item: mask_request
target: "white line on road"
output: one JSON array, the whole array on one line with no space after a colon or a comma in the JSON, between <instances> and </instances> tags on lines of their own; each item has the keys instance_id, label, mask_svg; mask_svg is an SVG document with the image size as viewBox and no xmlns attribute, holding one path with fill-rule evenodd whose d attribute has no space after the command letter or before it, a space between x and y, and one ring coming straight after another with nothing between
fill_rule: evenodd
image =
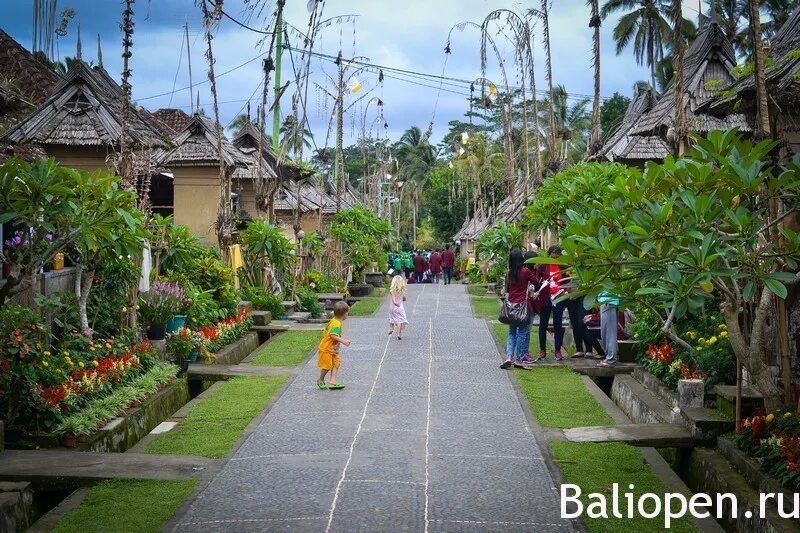
<instances>
[{"instance_id":1,"label":"white line on road","mask_svg":"<svg viewBox=\"0 0 800 533\"><path fill-rule=\"evenodd\" d=\"M354 448L366 417L367 411L377 384L378 379L380 375L381 369L387 353L391 337L388 337L385 346L384 351L381 357L373 383L364 408L363 412L353 439L351 443L348 458L346 462L340 479L336 487L333 501L331 507L326 528L326 533L330 532L336 506L341 489L346 477L347 471L354 454Z\"/></svg>"},{"instance_id":2,"label":"white line on road","mask_svg":"<svg viewBox=\"0 0 800 533\"><path fill-rule=\"evenodd\" d=\"M428 365L428 374L427 415L425 435L425 482L424 486L425 506L424 518L425 524L424 532L427 533L429 528L429 450L430 436L431 414L431 397L432 375L433 350L432 341L432 319L429 318L429 342Z\"/></svg>"}]
</instances>

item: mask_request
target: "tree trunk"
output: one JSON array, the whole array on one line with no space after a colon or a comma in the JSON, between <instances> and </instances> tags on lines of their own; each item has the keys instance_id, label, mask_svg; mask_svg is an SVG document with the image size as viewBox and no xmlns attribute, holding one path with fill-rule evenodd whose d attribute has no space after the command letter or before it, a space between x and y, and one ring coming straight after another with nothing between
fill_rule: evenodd
<instances>
[{"instance_id":1,"label":"tree trunk","mask_svg":"<svg viewBox=\"0 0 800 533\"><path fill-rule=\"evenodd\" d=\"M87 305L88 299L93 283L95 273L93 269L88 270L84 267L79 267L79 271L76 275L76 293L79 315L79 323L81 332L84 333L90 329L88 318Z\"/></svg>"},{"instance_id":2,"label":"tree trunk","mask_svg":"<svg viewBox=\"0 0 800 533\"><path fill-rule=\"evenodd\" d=\"M766 138L770 136L771 132L769 117L768 102L765 75L765 55L761 29L759 0L749 0L751 15L751 36L753 40L754 52L754 70L757 110L756 133L757 137Z\"/></svg>"},{"instance_id":3,"label":"tree trunk","mask_svg":"<svg viewBox=\"0 0 800 533\"><path fill-rule=\"evenodd\" d=\"M675 122L676 144L676 156L681 157L685 151L687 142L686 135L684 94L684 62L685 50L684 41L682 33L682 0L673 0L673 14L674 18L673 25L673 36L676 52L675 93Z\"/></svg>"},{"instance_id":4,"label":"tree trunk","mask_svg":"<svg viewBox=\"0 0 800 533\"><path fill-rule=\"evenodd\" d=\"M551 161L551 166L554 162L552 160L556 150L555 142L556 131L555 108L553 85L552 61L550 32L549 25L548 4L550 0L542 0L541 4L541 8L543 23L543 31L546 56L546 73L549 95L549 122L548 149Z\"/></svg>"},{"instance_id":5,"label":"tree trunk","mask_svg":"<svg viewBox=\"0 0 800 533\"><path fill-rule=\"evenodd\" d=\"M601 55L600 38L601 18L599 14L599 0L591 0L592 14L589 26L594 29L593 43L594 83L594 95L592 113L592 131L589 146L589 155L593 155L597 153L602 146L601 140L600 119L600 109Z\"/></svg>"},{"instance_id":6,"label":"tree trunk","mask_svg":"<svg viewBox=\"0 0 800 533\"><path fill-rule=\"evenodd\" d=\"M130 120L130 105L131 92L129 60L132 55L130 49L133 45L132 38L134 24L132 6L135 0L125 0L121 28L123 32L123 61L122 82L121 86L123 93L121 116L119 171L123 188L135 191L131 150L126 135Z\"/></svg>"}]
</instances>

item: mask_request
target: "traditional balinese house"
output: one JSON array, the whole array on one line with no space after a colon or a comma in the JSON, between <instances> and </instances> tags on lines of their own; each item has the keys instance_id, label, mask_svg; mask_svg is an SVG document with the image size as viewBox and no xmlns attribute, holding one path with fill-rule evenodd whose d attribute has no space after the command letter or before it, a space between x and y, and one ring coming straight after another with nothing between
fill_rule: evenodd
<instances>
[{"instance_id":1,"label":"traditional balinese house","mask_svg":"<svg viewBox=\"0 0 800 533\"><path fill-rule=\"evenodd\" d=\"M6 133L3 139L15 145L32 144L40 146L48 156L55 157L62 165L88 171L92 171L113 166L113 159L119 152L122 129L122 108L124 97L122 90L101 66L91 67L81 60L76 60L68 74L55 88L52 94L29 116ZM141 109L131 105L126 136L134 150L144 150L164 146L163 133L144 117Z\"/></svg>"},{"instance_id":2,"label":"traditional balinese house","mask_svg":"<svg viewBox=\"0 0 800 533\"><path fill-rule=\"evenodd\" d=\"M266 200L257 200L256 185L259 172L263 174L265 185L275 187L273 208L277 224L281 226L290 240L295 238L294 226L299 222L299 228L307 233L317 231L327 226L336 210L335 190L317 182L315 172L295 164L289 160L281 160L273 150L268 138L262 141L262 158L260 171L258 157L259 133L256 125L249 123L234 137L233 143L248 160L247 166L234 170L234 190L238 195L241 210L252 218L263 218L267 217ZM351 188L347 189L342 197L341 208L346 209L352 207L357 203L357 199Z\"/></svg>"},{"instance_id":3,"label":"traditional balinese house","mask_svg":"<svg viewBox=\"0 0 800 533\"><path fill-rule=\"evenodd\" d=\"M162 108L150 113L154 118L159 121L162 126L162 128L169 132L171 138L176 136L185 129L192 117L180 109L172 108Z\"/></svg>"},{"instance_id":4,"label":"traditional balinese house","mask_svg":"<svg viewBox=\"0 0 800 533\"><path fill-rule=\"evenodd\" d=\"M175 137L172 142L173 146L165 149L155 156L155 164L172 169L174 197L173 213L175 223L187 226L206 243L212 245L217 245L215 229L220 202L220 161L218 153L217 130L212 120L196 113L182 132ZM248 164L248 158L223 136L221 140L223 149L222 157L225 171L233 174L235 170Z\"/></svg>"},{"instance_id":5,"label":"traditional balinese house","mask_svg":"<svg viewBox=\"0 0 800 533\"><path fill-rule=\"evenodd\" d=\"M0 29L0 136L27 116L43 101L49 96L61 79L58 75L5 32ZM3 146L0 146L0 158L4 157L2 151Z\"/></svg>"},{"instance_id":6,"label":"traditional balinese house","mask_svg":"<svg viewBox=\"0 0 800 533\"><path fill-rule=\"evenodd\" d=\"M475 246L482 233L492 225L491 217L486 215L481 211L477 211L471 218L467 218L462 226L457 233L453 236L453 240L459 248L459 254L461 258L466 259L475 255Z\"/></svg>"},{"instance_id":7,"label":"traditional balinese house","mask_svg":"<svg viewBox=\"0 0 800 533\"><path fill-rule=\"evenodd\" d=\"M635 146L637 140L642 138L632 135L631 130L640 118L654 107L658 101L659 95L650 85L643 87L636 86L636 94L627 109L622 121L615 131L605 142L597 157L613 161L618 158L625 158Z\"/></svg>"},{"instance_id":8,"label":"traditional balinese house","mask_svg":"<svg viewBox=\"0 0 800 533\"><path fill-rule=\"evenodd\" d=\"M744 114L734 113L721 117L701 111L701 105L714 96L717 88L734 80L732 71L736 64L736 56L732 46L717 23L711 21L698 34L685 54L683 82L686 125L689 131L704 135L713 130L737 127L744 131L751 131ZM661 161L674 152L675 134L675 84L673 83L662 97L653 103L654 94L639 101L639 108L652 107L630 122L628 129L620 131L605 144L603 152L608 159L631 165L641 166L647 161Z\"/></svg>"},{"instance_id":9,"label":"traditional balinese house","mask_svg":"<svg viewBox=\"0 0 800 533\"><path fill-rule=\"evenodd\" d=\"M782 142L783 158L800 152L800 8L797 8L771 40L769 54L775 63L765 71L768 99L770 124L773 137ZM735 81L719 89L715 98L707 102L703 109L717 117L726 117L733 113L743 113L747 118L748 123L754 126L756 119L755 75L751 74Z\"/></svg>"}]
</instances>

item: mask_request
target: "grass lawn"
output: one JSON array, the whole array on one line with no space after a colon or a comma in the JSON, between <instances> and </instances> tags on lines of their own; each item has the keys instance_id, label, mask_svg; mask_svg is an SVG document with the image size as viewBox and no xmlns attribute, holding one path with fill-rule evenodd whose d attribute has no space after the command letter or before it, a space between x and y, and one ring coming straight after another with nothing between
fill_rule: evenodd
<instances>
[{"instance_id":1,"label":"grass lawn","mask_svg":"<svg viewBox=\"0 0 800 533\"><path fill-rule=\"evenodd\" d=\"M472 296L471 299L475 317L480 318L490 318L497 319L500 309L500 302L499 298L495 296L485 297Z\"/></svg>"},{"instance_id":2,"label":"grass lawn","mask_svg":"<svg viewBox=\"0 0 800 533\"><path fill-rule=\"evenodd\" d=\"M160 435L146 447L145 453L154 454L191 455L213 458L224 458L238 440L247 426L265 407L272 397L286 381L287 376L265 376L263 377L235 377L226 382L214 393L199 403L176 428Z\"/></svg>"},{"instance_id":3,"label":"grass lawn","mask_svg":"<svg viewBox=\"0 0 800 533\"><path fill-rule=\"evenodd\" d=\"M350 309L349 316L355 317L366 316L371 316L380 306L383 300L383 297L367 297L361 299Z\"/></svg>"},{"instance_id":4,"label":"grass lawn","mask_svg":"<svg viewBox=\"0 0 800 533\"><path fill-rule=\"evenodd\" d=\"M470 295L475 296L486 296L486 286L482 285L467 285L467 291Z\"/></svg>"},{"instance_id":5,"label":"grass lawn","mask_svg":"<svg viewBox=\"0 0 800 533\"><path fill-rule=\"evenodd\" d=\"M581 487L584 512L588 503L587 493L603 493L610 507L612 483L619 483L619 493L629 492L628 485L633 483L634 502L638 501L638 495L646 493L664 494L668 490L644 461L640 451L634 447L623 443L577 443L555 442L550 444L550 448L564 475L566 482L576 484ZM595 533L615 533L621 531L651 532L664 531L663 513L656 519L645 519L635 510L633 519L623 518L613 518L609 510L609 519L582 517L590 532ZM670 522L670 531L681 532L694 532L698 530L690 519L685 518ZM620 497L620 512L627 517L627 508L624 497ZM652 501L648 501L645 509L652 510Z\"/></svg>"},{"instance_id":6,"label":"grass lawn","mask_svg":"<svg viewBox=\"0 0 800 533\"><path fill-rule=\"evenodd\" d=\"M281 333L273 339L254 357L252 364L260 366L294 366L305 362L311 352L319 343L322 337L322 331L307 331L298 330Z\"/></svg>"},{"instance_id":7,"label":"grass lawn","mask_svg":"<svg viewBox=\"0 0 800 533\"><path fill-rule=\"evenodd\" d=\"M515 370L515 378L528 400L532 411L541 425L546 427L569 428L585 426L607 426L614 425L613 420L585 387L580 376L567 367L542 366L527 370Z\"/></svg>"},{"instance_id":8,"label":"grass lawn","mask_svg":"<svg viewBox=\"0 0 800 533\"><path fill-rule=\"evenodd\" d=\"M174 514L187 496L196 485L196 481L134 480L108 480L100 483L90 489L87 496L81 504L62 518L53 531L60 533L99 533L120 532L157 533Z\"/></svg>"},{"instance_id":9,"label":"grass lawn","mask_svg":"<svg viewBox=\"0 0 800 533\"><path fill-rule=\"evenodd\" d=\"M508 338L508 325L503 324L496 321L492 321L491 326L504 351ZM534 326L531 331L530 350L532 357L536 357L538 353L538 326ZM554 350L552 338L548 338L546 342L546 347L548 354L552 354Z\"/></svg>"}]
</instances>

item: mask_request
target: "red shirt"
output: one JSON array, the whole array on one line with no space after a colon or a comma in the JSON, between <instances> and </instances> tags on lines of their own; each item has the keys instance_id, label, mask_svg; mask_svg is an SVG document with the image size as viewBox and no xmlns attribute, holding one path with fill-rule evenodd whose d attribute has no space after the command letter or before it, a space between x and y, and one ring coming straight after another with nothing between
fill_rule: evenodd
<instances>
[{"instance_id":1,"label":"red shirt","mask_svg":"<svg viewBox=\"0 0 800 533\"><path fill-rule=\"evenodd\" d=\"M515 282L511 280L510 275L507 275L506 284L507 297L509 302L516 303L524 302L528 297L528 287L530 283L535 283L536 279L532 271L527 266L523 266L519 273L517 281Z\"/></svg>"},{"instance_id":2,"label":"red shirt","mask_svg":"<svg viewBox=\"0 0 800 533\"><path fill-rule=\"evenodd\" d=\"M441 266L445 268L449 268L454 266L455 261L455 257L453 251L445 248L441 255Z\"/></svg>"},{"instance_id":3,"label":"red shirt","mask_svg":"<svg viewBox=\"0 0 800 533\"><path fill-rule=\"evenodd\" d=\"M548 266L548 272L550 281L550 285L549 287L551 295L555 295L563 291L560 285L562 277L561 266L552 264Z\"/></svg>"},{"instance_id":4,"label":"red shirt","mask_svg":"<svg viewBox=\"0 0 800 533\"><path fill-rule=\"evenodd\" d=\"M430 266L431 272L435 274L441 272L442 264L442 256L437 252L433 252L430 257Z\"/></svg>"},{"instance_id":5,"label":"red shirt","mask_svg":"<svg viewBox=\"0 0 800 533\"><path fill-rule=\"evenodd\" d=\"M423 256L420 254L413 257L414 271L416 273L424 273L426 270L426 262Z\"/></svg>"}]
</instances>

